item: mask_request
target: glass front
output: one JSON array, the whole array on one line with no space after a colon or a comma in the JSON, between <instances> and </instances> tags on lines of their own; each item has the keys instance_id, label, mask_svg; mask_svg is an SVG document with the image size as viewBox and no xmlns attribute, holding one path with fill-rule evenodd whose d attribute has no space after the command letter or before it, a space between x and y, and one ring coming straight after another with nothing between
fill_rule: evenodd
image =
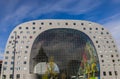
<instances>
[{"instance_id":1,"label":"glass front","mask_svg":"<svg viewBox=\"0 0 120 79\"><path fill-rule=\"evenodd\" d=\"M31 53L31 58L32 58L30 62L32 63L30 67L31 67L31 72L35 74L39 75L39 79L100 79L100 67L98 58L97 53L93 44L91 40L87 35L80 31L72 29L63 28L60 28L56 29L52 29L45 31L38 36L34 42Z\"/></svg>"}]
</instances>

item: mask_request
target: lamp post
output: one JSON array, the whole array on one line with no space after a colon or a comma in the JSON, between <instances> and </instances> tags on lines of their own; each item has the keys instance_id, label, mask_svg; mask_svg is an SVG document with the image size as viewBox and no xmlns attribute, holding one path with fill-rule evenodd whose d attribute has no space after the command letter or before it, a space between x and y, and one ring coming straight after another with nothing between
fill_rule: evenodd
<instances>
[{"instance_id":1,"label":"lamp post","mask_svg":"<svg viewBox=\"0 0 120 79\"><path fill-rule=\"evenodd\" d=\"M12 75L12 79L14 79L14 75L15 67L14 69L15 65L15 60L16 48L16 44L17 36L17 32L13 32L15 33L14 45L13 50L14 48L13 57L13 68Z\"/></svg>"}]
</instances>

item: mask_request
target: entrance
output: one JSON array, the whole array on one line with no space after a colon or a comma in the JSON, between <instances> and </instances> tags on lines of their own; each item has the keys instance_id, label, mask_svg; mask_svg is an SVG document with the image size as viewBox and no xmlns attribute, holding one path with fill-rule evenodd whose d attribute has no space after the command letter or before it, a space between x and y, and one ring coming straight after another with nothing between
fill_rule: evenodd
<instances>
[{"instance_id":1,"label":"entrance","mask_svg":"<svg viewBox=\"0 0 120 79\"><path fill-rule=\"evenodd\" d=\"M91 40L87 35L80 31L72 29L62 28L58 28L60 29L52 29L45 31L38 36L34 42L31 53L30 66L30 73L32 74L36 74L38 75L38 79L99 79L100 77L100 67L98 58L97 53L94 46L92 41Z\"/></svg>"}]
</instances>

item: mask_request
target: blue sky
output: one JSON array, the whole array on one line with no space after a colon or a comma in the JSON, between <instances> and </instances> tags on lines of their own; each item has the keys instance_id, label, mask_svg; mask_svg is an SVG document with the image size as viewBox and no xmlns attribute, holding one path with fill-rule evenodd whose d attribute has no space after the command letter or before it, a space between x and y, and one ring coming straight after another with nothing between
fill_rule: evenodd
<instances>
[{"instance_id":1,"label":"blue sky","mask_svg":"<svg viewBox=\"0 0 120 79\"><path fill-rule=\"evenodd\" d=\"M96 22L103 25L106 28L111 32L120 50L120 0L0 0L0 59L2 59L4 50L5 50L5 46L10 33L13 29L16 26L24 22L31 21L29 20L47 19L69 19L86 20Z\"/></svg>"}]
</instances>

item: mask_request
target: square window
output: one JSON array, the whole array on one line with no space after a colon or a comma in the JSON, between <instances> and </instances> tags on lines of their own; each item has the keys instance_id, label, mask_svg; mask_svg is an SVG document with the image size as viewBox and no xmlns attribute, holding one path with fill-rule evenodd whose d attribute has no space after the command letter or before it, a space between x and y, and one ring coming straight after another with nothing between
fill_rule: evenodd
<instances>
[{"instance_id":1,"label":"square window","mask_svg":"<svg viewBox=\"0 0 120 79\"><path fill-rule=\"evenodd\" d=\"M49 24L50 25L52 25L51 21Z\"/></svg>"},{"instance_id":2,"label":"square window","mask_svg":"<svg viewBox=\"0 0 120 79\"><path fill-rule=\"evenodd\" d=\"M65 23L65 25L68 25L68 23Z\"/></svg>"},{"instance_id":3,"label":"square window","mask_svg":"<svg viewBox=\"0 0 120 79\"><path fill-rule=\"evenodd\" d=\"M117 52L117 50L114 51Z\"/></svg>"},{"instance_id":4,"label":"square window","mask_svg":"<svg viewBox=\"0 0 120 79\"><path fill-rule=\"evenodd\" d=\"M29 46L26 46L26 48L29 48Z\"/></svg>"},{"instance_id":5,"label":"square window","mask_svg":"<svg viewBox=\"0 0 120 79\"><path fill-rule=\"evenodd\" d=\"M11 63L12 64L14 64L13 60Z\"/></svg>"},{"instance_id":6,"label":"square window","mask_svg":"<svg viewBox=\"0 0 120 79\"><path fill-rule=\"evenodd\" d=\"M101 29L104 30L104 28Z\"/></svg>"},{"instance_id":7,"label":"square window","mask_svg":"<svg viewBox=\"0 0 120 79\"><path fill-rule=\"evenodd\" d=\"M27 51L24 52L27 53Z\"/></svg>"},{"instance_id":8,"label":"square window","mask_svg":"<svg viewBox=\"0 0 120 79\"><path fill-rule=\"evenodd\" d=\"M7 55L6 57L5 55L5 59L8 59Z\"/></svg>"},{"instance_id":9,"label":"square window","mask_svg":"<svg viewBox=\"0 0 120 79\"><path fill-rule=\"evenodd\" d=\"M86 28L83 28L83 30L86 30Z\"/></svg>"},{"instance_id":10,"label":"square window","mask_svg":"<svg viewBox=\"0 0 120 79\"><path fill-rule=\"evenodd\" d=\"M25 32L28 34L30 34L30 31Z\"/></svg>"},{"instance_id":11,"label":"square window","mask_svg":"<svg viewBox=\"0 0 120 79\"><path fill-rule=\"evenodd\" d=\"M41 29L41 27L38 28Z\"/></svg>"},{"instance_id":12,"label":"square window","mask_svg":"<svg viewBox=\"0 0 120 79\"><path fill-rule=\"evenodd\" d=\"M35 22L33 22L33 25L35 25Z\"/></svg>"},{"instance_id":13,"label":"square window","mask_svg":"<svg viewBox=\"0 0 120 79\"><path fill-rule=\"evenodd\" d=\"M6 75L1 76L4 78L2 79L6 79Z\"/></svg>"},{"instance_id":14,"label":"square window","mask_svg":"<svg viewBox=\"0 0 120 79\"><path fill-rule=\"evenodd\" d=\"M116 56L117 57L119 57L118 53Z\"/></svg>"},{"instance_id":15,"label":"square window","mask_svg":"<svg viewBox=\"0 0 120 79\"><path fill-rule=\"evenodd\" d=\"M104 60L101 61L104 62Z\"/></svg>"},{"instance_id":16,"label":"square window","mask_svg":"<svg viewBox=\"0 0 120 79\"><path fill-rule=\"evenodd\" d=\"M27 26L26 29L29 29Z\"/></svg>"},{"instance_id":17,"label":"square window","mask_svg":"<svg viewBox=\"0 0 120 79\"><path fill-rule=\"evenodd\" d=\"M21 36L17 36L18 40L20 37Z\"/></svg>"},{"instance_id":18,"label":"square window","mask_svg":"<svg viewBox=\"0 0 120 79\"><path fill-rule=\"evenodd\" d=\"M100 33L103 35L103 32Z\"/></svg>"},{"instance_id":19,"label":"square window","mask_svg":"<svg viewBox=\"0 0 120 79\"><path fill-rule=\"evenodd\" d=\"M35 29L35 27L32 28Z\"/></svg>"},{"instance_id":20,"label":"square window","mask_svg":"<svg viewBox=\"0 0 120 79\"><path fill-rule=\"evenodd\" d=\"M104 70L103 75L106 76L106 72Z\"/></svg>"},{"instance_id":21,"label":"square window","mask_svg":"<svg viewBox=\"0 0 120 79\"><path fill-rule=\"evenodd\" d=\"M113 57L113 55L110 56Z\"/></svg>"},{"instance_id":22,"label":"square window","mask_svg":"<svg viewBox=\"0 0 120 79\"><path fill-rule=\"evenodd\" d=\"M11 43L11 41L8 42Z\"/></svg>"},{"instance_id":23,"label":"square window","mask_svg":"<svg viewBox=\"0 0 120 79\"><path fill-rule=\"evenodd\" d=\"M100 48L100 45L98 45L98 48Z\"/></svg>"},{"instance_id":24,"label":"square window","mask_svg":"<svg viewBox=\"0 0 120 79\"><path fill-rule=\"evenodd\" d=\"M43 21L42 23L41 21L41 25L44 25Z\"/></svg>"},{"instance_id":25,"label":"square window","mask_svg":"<svg viewBox=\"0 0 120 79\"><path fill-rule=\"evenodd\" d=\"M37 33L35 32L37 31L33 31L33 34Z\"/></svg>"},{"instance_id":26,"label":"square window","mask_svg":"<svg viewBox=\"0 0 120 79\"><path fill-rule=\"evenodd\" d=\"M22 37L25 39L28 37L24 36Z\"/></svg>"},{"instance_id":27,"label":"square window","mask_svg":"<svg viewBox=\"0 0 120 79\"><path fill-rule=\"evenodd\" d=\"M113 64L115 61L116 60L112 60Z\"/></svg>"},{"instance_id":28,"label":"square window","mask_svg":"<svg viewBox=\"0 0 120 79\"><path fill-rule=\"evenodd\" d=\"M9 54L9 51L6 51L6 54Z\"/></svg>"},{"instance_id":29,"label":"square window","mask_svg":"<svg viewBox=\"0 0 120 79\"><path fill-rule=\"evenodd\" d=\"M109 32L106 32L106 34L109 34Z\"/></svg>"},{"instance_id":30,"label":"square window","mask_svg":"<svg viewBox=\"0 0 120 79\"><path fill-rule=\"evenodd\" d=\"M15 36L11 36L11 39L15 38L13 37Z\"/></svg>"},{"instance_id":31,"label":"square window","mask_svg":"<svg viewBox=\"0 0 120 79\"><path fill-rule=\"evenodd\" d=\"M30 39L32 39L32 36L30 36Z\"/></svg>"},{"instance_id":32,"label":"square window","mask_svg":"<svg viewBox=\"0 0 120 79\"><path fill-rule=\"evenodd\" d=\"M25 64L28 62L24 61L24 65Z\"/></svg>"},{"instance_id":33,"label":"square window","mask_svg":"<svg viewBox=\"0 0 120 79\"><path fill-rule=\"evenodd\" d=\"M98 43L98 41L95 42Z\"/></svg>"},{"instance_id":34,"label":"square window","mask_svg":"<svg viewBox=\"0 0 120 79\"><path fill-rule=\"evenodd\" d=\"M116 70L115 73L116 77L118 74Z\"/></svg>"},{"instance_id":35,"label":"square window","mask_svg":"<svg viewBox=\"0 0 120 79\"><path fill-rule=\"evenodd\" d=\"M104 55L101 55L101 59L103 56Z\"/></svg>"},{"instance_id":36,"label":"square window","mask_svg":"<svg viewBox=\"0 0 120 79\"><path fill-rule=\"evenodd\" d=\"M76 23L73 23L73 25L76 25Z\"/></svg>"},{"instance_id":37,"label":"square window","mask_svg":"<svg viewBox=\"0 0 120 79\"><path fill-rule=\"evenodd\" d=\"M19 29L22 29L22 27L19 27Z\"/></svg>"},{"instance_id":38,"label":"square window","mask_svg":"<svg viewBox=\"0 0 120 79\"><path fill-rule=\"evenodd\" d=\"M12 73L11 75L10 73L10 79L14 78L13 77Z\"/></svg>"},{"instance_id":39,"label":"square window","mask_svg":"<svg viewBox=\"0 0 120 79\"><path fill-rule=\"evenodd\" d=\"M14 56L12 56L11 59L14 59Z\"/></svg>"},{"instance_id":40,"label":"square window","mask_svg":"<svg viewBox=\"0 0 120 79\"><path fill-rule=\"evenodd\" d=\"M4 64L7 64L7 62L4 62Z\"/></svg>"},{"instance_id":41,"label":"square window","mask_svg":"<svg viewBox=\"0 0 120 79\"><path fill-rule=\"evenodd\" d=\"M84 23L81 23L81 25L84 25Z\"/></svg>"},{"instance_id":42,"label":"square window","mask_svg":"<svg viewBox=\"0 0 120 79\"><path fill-rule=\"evenodd\" d=\"M10 70L13 70L13 67L11 67Z\"/></svg>"},{"instance_id":43,"label":"square window","mask_svg":"<svg viewBox=\"0 0 120 79\"><path fill-rule=\"evenodd\" d=\"M16 77L18 79L20 79L20 74L17 74Z\"/></svg>"},{"instance_id":44,"label":"square window","mask_svg":"<svg viewBox=\"0 0 120 79\"><path fill-rule=\"evenodd\" d=\"M20 34L24 32L22 31L20 31Z\"/></svg>"},{"instance_id":45,"label":"square window","mask_svg":"<svg viewBox=\"0 0 120 79\"><path fill-rule=\"evenodd\" d=\"M112 72L110 71L109 70L109 75L112 76Z\"/></svg>"},{"instance_id":46,"label":"square window","mask_svg":"<svg viewBox=\"0 0 120 79\"><path fill-rule=\"evenodd\" d=\"M92 28L89 29L92 30Z\"/></svg>"},{"instance_id":47,"label":"square window","mask_svg":"<svg viewBox=\"0 0 120 79\"><path fill-rule=\"evenodd\" d=\"M3 66L3 70L6 70L8 68L4 67Z\"/></svg>"}]
</instances>

